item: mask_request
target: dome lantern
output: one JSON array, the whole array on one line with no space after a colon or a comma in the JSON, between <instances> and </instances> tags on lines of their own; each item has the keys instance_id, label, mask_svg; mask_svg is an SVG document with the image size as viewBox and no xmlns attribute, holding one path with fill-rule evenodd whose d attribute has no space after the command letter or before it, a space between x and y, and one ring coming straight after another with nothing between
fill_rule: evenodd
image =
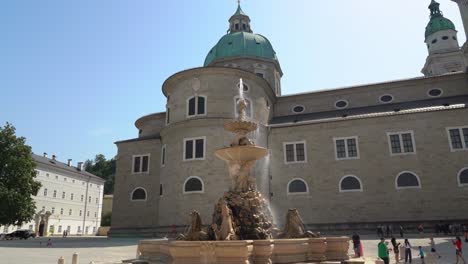
<instances>
[{"instance_id":1,"label":"dome lantern","mask_svg":"<svg viewBox=\"0 0 468 264\"><path fill-rule=\"evenodd\" d=\"M252 33L252 31L250 27L250 17L245 14L240 5L240 1L238 1L238 7L236 11L231 17L229 20L230 25L229 28L228 33L243 32L247 32Z\"/></svg>"}]
</instances>

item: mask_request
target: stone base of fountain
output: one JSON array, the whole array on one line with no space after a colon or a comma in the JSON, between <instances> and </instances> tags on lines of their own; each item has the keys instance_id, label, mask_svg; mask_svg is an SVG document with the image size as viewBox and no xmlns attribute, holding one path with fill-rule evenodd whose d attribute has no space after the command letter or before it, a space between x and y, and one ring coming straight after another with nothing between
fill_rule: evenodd
<instances>
[{"instance_id":1,"label":"stone base of fountain","mask_svg":"<svg viewBox=\"0 0 468 264\"><path fill-rule=\"evenodd\" d=\"M316 238L261 240L212 241L179 241L157 240L140 240L137 251L139 260L144 260L151 264L169 263L174 264L213 264L217 263L230 264L247 264L314 263L340 263L348 259L349 237L331 237L329 238Z\"/></svg>"},{"instance_id":2,"label":"stone base of fountain","mask_svg":"<svg viewBox=\"0 0 468 264\"><path fill-rule=\"evenodd\" d=\"M251 190L246 192L227 191L215 206L213 217L213 223L215 223L219 226L221 226L223 217L221 207L225 202L231 211L234 230L237 238L243 240L253 240L268 239L272 237L272 228L273 218L268 205L267 201L263 198L261 192Z\"/></svg>"}]
</instances>

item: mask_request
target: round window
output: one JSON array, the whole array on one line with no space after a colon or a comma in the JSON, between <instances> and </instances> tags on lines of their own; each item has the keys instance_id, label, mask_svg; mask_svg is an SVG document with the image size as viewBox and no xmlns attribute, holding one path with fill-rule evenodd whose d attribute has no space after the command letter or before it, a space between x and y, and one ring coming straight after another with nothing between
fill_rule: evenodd
<instances>
[{"instance_id":1,"label":"round window","mask_svg":"<svg viewBox=\"0 0 468 264\"><path fill-rule=\"evenodd\" d=\"M305 109L304 106L299 105L294 107L293 108L293 112L296 113L300 113L304 112Z\"/></svg>"},{"instance_id":2,"label":"round window","mask_svg":"<svg viewBox=\"0 0 468 264\"><path fill-rule=\"evenodd\" d=\"M435 88L437 89L433 89L429 90L428 95L432 97L437 97L442 95L443 91L441 89Z\"/></svg>"},{"instance_id":3,"label":"round window","mask_svg":"<svg viewBox=\"0 0 468 264\"><path fill-rule=\"evenodd\" d=\"M344 100L340 100L336 102L335 105L336 108L341 109L346 108L348 106L348 102Z\"/></svg>"},{"instance_id":4,"label":"round window","mask_svg":"<svg viewBox=\"0 0 468 264\"><path fill-rule=\"evenodd\" d=\"M393 101L393 96L391 95L384 95L380 97L380 101L383 103L388 103Z\"/></svg>"}]
</instances>

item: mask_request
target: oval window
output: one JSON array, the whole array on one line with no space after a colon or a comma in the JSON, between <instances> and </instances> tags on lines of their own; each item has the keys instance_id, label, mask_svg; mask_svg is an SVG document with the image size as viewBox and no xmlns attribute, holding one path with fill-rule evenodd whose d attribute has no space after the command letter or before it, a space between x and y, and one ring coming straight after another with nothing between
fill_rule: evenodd
<instances>
[{"instance_id":1,"label":"oval window","mask_svg":"<svg viewBox=\"0 0 468 264\"><path fill-rule=\"evenodd\" d=\"M437 41L437 39L433 39L435 40L432 40L432 44L435 44Z\"/></svg>"},{"instance_id":2,"label":"oval window","mask_svg":"<svg viewBox=\"0 0 468 264\"><path fill-rule=\"evenodd\" d=\"M348 102L344 100L340 100L336 102L335 105L336 108L341 109L346 108L348 106Z\"/></svg>"},{"instance_id":3,"label":"oval window","mask_svg":"<svg viewBox=\"0 0 468 264\"><path fill-rule=\"evenodd\" d=\"M304 106L298 105L299 106L295 106L293 109L293 112L296 113L300 113L304 112L305 109Z\"/></svg>"},{"instance_id":4,"label":"oval window","mask_svg":"<svg viewBox=\"0 0 468 264\"><path fill-rule=\"evenodd\" d=\"M383 103L388 103L393 101L393 96L391 95L384 95L380 97L380 101Z\"/></svg>"},{"instance_id":5,"label":"oval window","mask_svg":"<svg viewBox=\"0 0 468 264\"><path fill-rule=\"evenodd\" d=\"M447 36L443 36L442 39L444 40L448 40L450 38Z\"/></svg>"},{"instance_id":6,"label":"oval window","mask_svg":"<svg viewBox=\"0 0 468 264\"><path fill-rule=\"evenodd\" d=\"M436 88L438 89L433 89L429 90L428 95L432 97L436 97L441 96L443 92L441 91L443 90Z\"/></svg>"}]
</instances>

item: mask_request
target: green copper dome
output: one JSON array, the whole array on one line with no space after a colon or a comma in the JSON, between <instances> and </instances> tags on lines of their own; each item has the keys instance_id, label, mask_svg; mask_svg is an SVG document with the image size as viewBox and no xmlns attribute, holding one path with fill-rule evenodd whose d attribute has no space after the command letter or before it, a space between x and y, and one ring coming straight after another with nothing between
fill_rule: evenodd
<instances>
[{"instance_id":1,"label":"green copper dome","mask_svg":"<svg viewBox=\"0 0 468 264\"><path fill-rule=\"evenodd\" d=\"M429 8L431 12L431 18L426 28L425 35L426 38L431 35L439 31L448 30L456 30L454 25L453 22L443 16L443 15L439 8L440 4L434 0L432 0L431 5L430 3Z\"/></svg>"},{"instance_id":2,"label":"green copper dome","mask_svg":"<svg viewBox=\"0 0 468 264\"><path fill-rule=\"evenodd\" d=\"M206 57L204 64L204 66L210 65L214 60L233 57L247 56L251 56L275 60L277 60L276 53L273 48L271 44L267 38L261 35L248 32L241 31L228 34L223 36L219 41L210 51Z\"/></svg>"}]
</instances>

